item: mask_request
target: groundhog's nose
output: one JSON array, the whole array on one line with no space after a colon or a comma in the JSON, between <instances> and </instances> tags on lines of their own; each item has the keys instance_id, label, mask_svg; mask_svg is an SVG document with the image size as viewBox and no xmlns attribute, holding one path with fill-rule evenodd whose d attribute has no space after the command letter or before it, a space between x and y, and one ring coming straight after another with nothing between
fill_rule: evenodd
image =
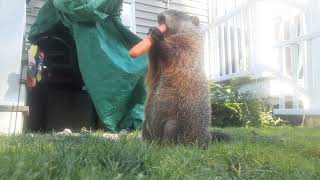
<instances>
[{"instance_id":1,"label":"groundhog's nose","mask_svg":"<svg viewBox=\"0 0 320 180\"><path fill-rule=\"evenodd\" d=\"M164 24L165 22L165 15L162 13L157 16L158 22L160 24Z\"/></svg>"}]
</instances>

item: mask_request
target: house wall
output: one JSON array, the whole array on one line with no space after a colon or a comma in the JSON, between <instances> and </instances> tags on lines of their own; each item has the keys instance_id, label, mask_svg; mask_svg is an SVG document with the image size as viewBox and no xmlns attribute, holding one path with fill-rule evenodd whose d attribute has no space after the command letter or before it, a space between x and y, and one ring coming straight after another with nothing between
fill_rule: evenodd
<instances>
[{"instance_id":1,"label":"house wall","mask_svg":"<svg viewBox=\"0 0 320 180\"><path fill-rule=\"evenodd\" d=\"M44 4L45 2L45 0L32 0L27 4L26 9L26 22L24 40L24 47L22 53L22 61L27 61L27 51L28 47L30 44L27 39L32 25L34 23L39 12L39 11Z\"/></svg>"},{"instance_id":2,"label":"house wall","mask_svg":"<svg viewBox=\"0 0 320 180\"><path fill-rule=\"evenodd\" d=\"M27 14L26 20L26 24L25 35L27 38L29 33L32 25L35 21L41 7L44 5L45 1L46 0L31 0L29 4L27 4L26 11L26 16Z\"/></svg>"},{"instance_id":3,"label":"house wall","mask_svg":"<svg viewBox=\"0 0 320 180\"><path fill-rule=\"evenodd\" d=\"M134 19L128 20L130 16L128 13L124 13L123 19L125 24L135 33L141 38L144 38L148 32L150 27L157 26L157 15L165 10L166 6L166 0L122 0L126 5L131 4L133 7L131 14ZM183 11L191 15L198 16L202 24L209 24L209 0L171 0L169 5L169 9L171 9ZM44 4L46 0L31 0L29 4L27 4L26 10L26 14L25 41L25 45L29 45L27 38L29 34L32 25L35 21L40 9ZM22 60L27 60L26 47L23 52ZM127 7L123 8L127 10ZM129 23L132 27L129 27Z\"/></svg>"},{"instance_id":4,"label":"house wall","mask_svg":"<svg viewBox=\"0 0 320 180\"><path fill-rule=\"evenodd\" d=\"M165 1L161 0L135 0L135 4L136 26L136 33L139 37L143 38L148 32L150 27L155 26L157 26L157 15L165 10L166 6L166 0ZM208 23L208 0L171 0L170 4L169 5L169 9L171 9L183 11L192 15L198 16L202 24L203 23Z\"/></svg>"},{"instance_id":5,"label":"house wall","mask_svg":"<svg viewBox=\"0 0 320 180\"><path fill-rule=\"evenodd\" d=\"M166 0L124 0L124 3L134 3L135 9L135 22L136 26L134 29L137 35L142 38L145 37L150 27L157 25L157 14L158 14L165 10L166 6ZM191 15L199 16L201 23L207 24L209 20L208 19L208 0L171 0L169 7L171 9L183 11L188 13ZM27 37L29 33L32 24L33 24L40 9L44 5L45 0L32 0L27 6L26 36Z\"/></svg>"}]
</instances>

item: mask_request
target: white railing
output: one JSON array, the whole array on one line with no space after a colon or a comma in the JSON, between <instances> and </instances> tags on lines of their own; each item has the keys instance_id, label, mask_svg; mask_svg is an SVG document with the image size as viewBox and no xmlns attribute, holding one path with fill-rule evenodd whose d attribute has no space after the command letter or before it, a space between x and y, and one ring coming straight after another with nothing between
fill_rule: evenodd
<instances>
[{"instance_id":1,"label":"white railing","mask_svg":"<svg viewBox=\"0 0 320 180\"><path fill-rule=\"evenodd\" d=\"M307 74L308 69L307 64L310 57L308 43L312 38L308 33L307 25L308 26L307 20L308 18L306 12L302 12L299 16L293 17L285 21L280 20L278 23L279 41L275 43L275 50L277 54L281 72L279 79L280 79L280 84L285 84L290 81L293 82L291 87L293 90L292 94L289 95L284 93L286 91L283 85L280 87L279 102L279 107L273 111L277 114L300 114L303 110L304 103L304 98L303 98L306 94L305 90L308 87Z\"/></svg>"},{"instance_id":2,"label":"white railing","mask_svg":"<svg viewBox=\"0 0 320 180\"><path fill-rule=\"evenodd\" d=\"M255 51L251 51L254 46L254 23L253 19L255 11L254 6L254 1L250 0L234 1L215 0L217 1L209 1L209 6L211 10L209 13L209 21L210 21L208 33L209 42L213 43L208 47L214 47L213 51L209 51L209 65L207 70L210 78L216 81L223 81L231 78L250 75L253 64L254 55Z\"/></svg>"},{"instance_id":3,"label":"white railing","mask_svg":"<svg viewBox=\"0 0 320 180\"><path fill-rule=\"evenodd\" d=\"M314 85L315 83L320 84L320 79L315 76L320 76L320 72L315 74L315 67L320 67L320 63L316 63L315 59L320 58L320 41L317 47L315 41L320 35L320 23L315 23L320 17L320 13L314 13L320 11L320 3L316 0L307 0L304 4L297 0L215 0L213 1L209 0L209 27L207 35L210 50L206 61L209 78L218 82L225 81L234 78L248 76L257 78L261 76L261 71L268 72L277 83L278 93L276 96L278 99L278 108L274 109L274 114L318 114L316 113L307 112L307 109L320 109L320 103L316 103L316 99L320 100L320 96L315 93L316 89L320 87ZM274 30L270 32L268 37L274 38L275 43L270 45L272 53L272 62L276 68L271 68L260 62L265 60L258 51L259 47L261 53L261 38L259 37L264 35L261 31L261 23L258 23L262 15L257 7L261 8L265 2L268 3L277 3L298 9L298 13L286 15L285 18L270 18L275 20L273 25ZM274 15L271 8L269 14ZM319 52L314 52L318 48ZM318 25L315 29L314 24Z\"/></svg>"},{"instance_id":4,"label":"white railing","mask_svg":"<svg viewBox=\"0 0 320 180\"><path fill-rule=\"evenodd\" d=\"M279 108L274 110L274 114L299 115L320 115L320 112L317 112L318 108L316 104L311 102L316 100L318 96L313 92L317 91L314 83L318 84L320 82L315 80L315 76L319 76L314 72L315 68L312 66L318 66L313 62L319 57L320 51L316 52L319 47L314 45L315 40L320 37L320 28L312 26L312 19L316 17L313 14L311 6L310 8L305 8L299 15L285 21L279 22L279 26L281 34L280 40L274 44L277 53L282 71L280 78L280 84L286 84L290 83L293 90L293 92L290 96L280 92L279 99ZM281 92L285 92L284 85L280 91Z\"/></svg>"}]
</instances>

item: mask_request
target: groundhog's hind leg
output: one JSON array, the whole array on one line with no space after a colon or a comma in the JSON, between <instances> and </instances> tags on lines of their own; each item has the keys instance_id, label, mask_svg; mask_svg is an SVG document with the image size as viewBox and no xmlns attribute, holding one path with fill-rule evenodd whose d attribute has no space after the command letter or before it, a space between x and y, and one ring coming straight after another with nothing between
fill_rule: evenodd
<instances>
[{"instance_id":1,"label":"groundhog's hind leg","mask_svg":"<svg viewBox=\"0 0 320 180\"><path fill-rule=\"evenodd\" d=\"M209 132L205 131L206 132L202 132L202 136L200 139L199 138L197 143L198 145L198 146L204 149L207 149L209 144L211 141L211 134Z\"/></svg>"},{"instance_id":2,"label":"groundhog's hind leg","mask_svg":"<svg viewBox=\"0 0 320 180\"><path fill-rule=\"evenodd\" d=\"M151 137L148 129L147 128L146 122L143 124L142 137L143 140L148 142L151 141Z\"/></svg>"},{"instance_id":3,"label":"groundhog's hind leg","mask_svg":"<svg viewBox=\"0 0 320 180\"><path fill-rule=\"evenodd\" d=\"M211 139L211 136L209 132L199 130L193 131L194 130L190 130L188 131L184 131L179 138L178 141L180 143L188 145L195 145L203 149L207 149L208 147L208 145Z\"/></svg>"},{"instance_id":4,"label":"groundhog's hind leg","mask_svg":"<svg viewBox=\"0 0 320 180\"><path fill-rule=\"evenodd\" d=\"M178 131L176 121L170 120L168 121L164 124L163 133L162 142L169 143L177 143L177 136L178 134L177 129Z\"/></svg>"}]
</instances>

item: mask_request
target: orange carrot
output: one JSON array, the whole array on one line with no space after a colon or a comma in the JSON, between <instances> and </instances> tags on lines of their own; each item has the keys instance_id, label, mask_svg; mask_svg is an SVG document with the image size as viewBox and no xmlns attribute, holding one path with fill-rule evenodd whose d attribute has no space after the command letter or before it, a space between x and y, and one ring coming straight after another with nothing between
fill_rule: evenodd
<instances>
[{"instance_id":1,"label":"orange carrot","mask_svg":"<svg viewBox=\"0 0 320 180\"><path fill-rule=\"evenodd\" d=\"M136 58L147 52L150 49L154 42L154 40L149 34L145 39L133 47L129 52L129 53L131 57ZM163 33L168 29L166 27L165 24L162 24L159 26L159 30Z\"/></svg>"}]
</instances>

